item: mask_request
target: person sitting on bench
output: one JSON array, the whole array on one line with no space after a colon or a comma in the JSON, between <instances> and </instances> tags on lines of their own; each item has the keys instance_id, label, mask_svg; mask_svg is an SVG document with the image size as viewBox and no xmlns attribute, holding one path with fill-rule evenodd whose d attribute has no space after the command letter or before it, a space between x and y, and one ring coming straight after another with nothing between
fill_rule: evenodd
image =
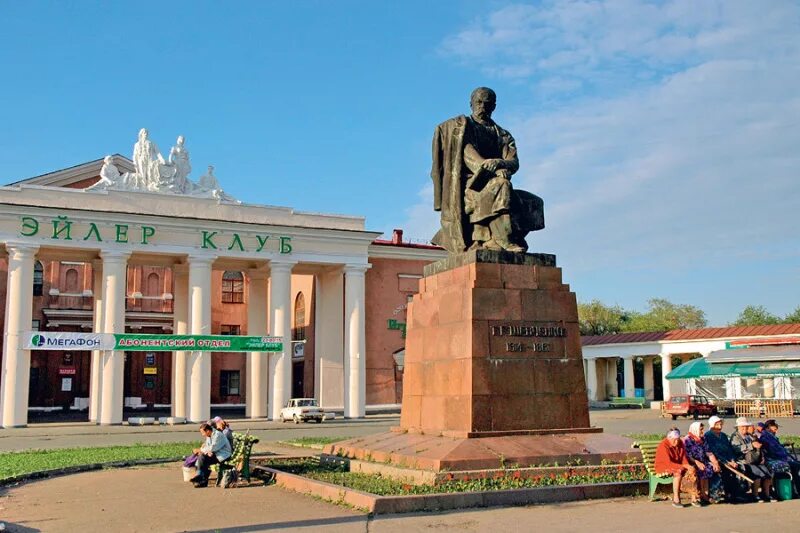
<instances>
[{"instance_id":1,"label":"person sitting on bench","mask_svg":"<svg viewBox=\"0 0 800 533\"><path fill-rule=\"evenodd\" d=\"M230 457L232 452L230 444L228 440L223 433L217 430L207 423L203 423L200 427L200 433L205 437L205 441L201 448L193 450L198 456L196 464L198 474L190 480L196 488L207 487L210 470L210 466L225 461Z\"/></svg>"},{"instance_id":2,"label":"person sitting on bench","mask_svg":"<svg viewBox=\"0 0 800 533\"><path fill-rule=\"evenodd\" d=\"M661 476L673 476L673 496L672 501L674 507L683 508L680 498L681 488L690 495L692 505L700 508L699 495L697 484L696 469L689 464L684 445L680 438L680 431L674 427L668 431L665 439L661 441L656 451L654 465L656 473Z\"/></svg>"},{"instance_id":3,"label":"person sitting on bench","mask_svg":"<svg viewBox=\"0 0 800 533\"><path fill-rule=\"evenodd\" d=\"M731 435L730 440L735 452L736 461L747 476L752 479L752 500L756 500L760 492L761 499L765 502L771 502L770 491L772 480L772 474L766 465L761 450L762 445L753 437L754 425L744 417L739 417L736 421L737 432Z\"/></svg>"},{"instance_id":4,"label":"person sitting on bench","mask_svg":"<svg viewBox=\"0 0 800 533\"><path fill-rule=\"evenodd\" d=\"M219 416L215 416L209 423L219 431L225 435L229 442L232 448L233 448L234 441L233 432L229 424L223 419Z\"/></svg>"},{"instance_id":5,"label":"person sitting on bench","mask_svg":"<svg viewBox=\"0 0 800 533\"><path fill-rule=\"evenodd\" d=\"M715 415L708 419L709 431L704 434L703 438L707 445L709 450L715 457L719 465L717 470L724 489L725 500L730 503L740 503L744 501L735 471L738 471L739 464L735 461L736 455L735 450L731 444L729 436L722 431L724 420ZM710 488L713 492L714 481L712 480Z\"/></svg>"},{"instance_id":6,"label":"person sitting on bench","mask_svg":"<svg viewBox=\"0 0 800 533\"><path fill-rule=\"evenodd\" d=\"M769 419L764 423L765 428L758 440L762 445L762 450L765 456L767 465L774 474L788 474L793 478L796 492L800 493L800 463L789 454L777 436L779 426L774 419Z\"/></svg>"}]
</instances>

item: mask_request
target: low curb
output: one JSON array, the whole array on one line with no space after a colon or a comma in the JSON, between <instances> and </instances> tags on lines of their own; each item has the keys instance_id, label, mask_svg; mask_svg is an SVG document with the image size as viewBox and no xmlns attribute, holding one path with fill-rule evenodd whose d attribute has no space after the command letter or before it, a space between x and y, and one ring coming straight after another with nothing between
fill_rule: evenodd
<instances>
[{"instance_id":1,"label":"low curb","mask_svg":"<svg viewBox=\"0 0 800 533\"><path fill-rule=\"evenodd\" d=\"M646 493L648 489L648 481L617 482L569 486L557 486L490 491L397 496L380 496L321 481L314 480L267 467L255 467L274 477L276 484L280 487L300 493L313 495L335 503L342 503L365 510L373 514L391 514L427 511L437 511L476 507L509 506L540 504L632 496Z\"/></svg>"}]
</instances>

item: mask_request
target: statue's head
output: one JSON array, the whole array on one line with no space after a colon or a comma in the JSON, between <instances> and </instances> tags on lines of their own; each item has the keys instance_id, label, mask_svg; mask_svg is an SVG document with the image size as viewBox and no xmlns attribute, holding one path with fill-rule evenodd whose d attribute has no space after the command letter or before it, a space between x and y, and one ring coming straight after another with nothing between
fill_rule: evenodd
<instances>
[{"instance_id":1,"label":"statue's head","mask_svg":"<svg viewBox=\"0 0 800 533\"><path fill-rule=\"evenodd\" d=\"M487 87L477 87L471 94L470 105L473 116L481 120L485 120L490 119L493 112L496 106L496 93L491 89Z\"/></svg>"},{"instance_id":2,"label":"statue's head","mask_svg":"<svg viewBox=\"0 0 800 533\"><path fill-rule=\"evenodd\" d=\"M113 160L112 156L110 155L108 155L104 157L104 163L107 164L112 164Z\"/></svg>"},{"instance_id":3,"label":"statue's head","mask_svg":"<svg viewBox=\"0 0 800 533\"><path fill-rule=\"evenodd\" d=\"M184 136L180 135L179 135L177 139L177 145L179 146L183 146L185 141Z\"/></svg>"},{"instance_id":4,"label":"statue's head","mask_svg":"<svg viewBox=\"0 0 800 533\"><path fill-rule=\"evenodd\" d=\"M139 138L140 140L145 139L147 139L148 135L148 130L144 128L141 128L139 134Z\"/></svg>"},{"instance_id":5,"label":"statue's head","mask_svg":"<svg viewBox=\"0 0 800 533\"><path fill-rule=\"evenodd\" d=\"M214 166L209 164L207 173L209 176L213 175L214 171Z\"/></svg>"}]
</instances>

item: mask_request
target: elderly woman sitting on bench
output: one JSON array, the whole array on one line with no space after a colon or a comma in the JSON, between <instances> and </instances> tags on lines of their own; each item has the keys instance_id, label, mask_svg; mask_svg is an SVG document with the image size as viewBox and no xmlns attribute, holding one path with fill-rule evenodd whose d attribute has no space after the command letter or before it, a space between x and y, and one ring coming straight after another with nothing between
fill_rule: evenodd
<instances>
[{"instance_id":1,"label":"elderly woman sitting on bench","mask_svg":"<svg viewBox=\"0 0 800 533\"><path fill-rule=\"evenodd\" d=\"M680 498L681 488L690 495L693 506L700 506L698 499L697 479L694 468L689 463L684 445L680 438L680 431L673 426L659 445L655 455L655 469L658 475L673 475L673 496L672 501L674 507L683 507Z\"/></svg>"}]
</instances>

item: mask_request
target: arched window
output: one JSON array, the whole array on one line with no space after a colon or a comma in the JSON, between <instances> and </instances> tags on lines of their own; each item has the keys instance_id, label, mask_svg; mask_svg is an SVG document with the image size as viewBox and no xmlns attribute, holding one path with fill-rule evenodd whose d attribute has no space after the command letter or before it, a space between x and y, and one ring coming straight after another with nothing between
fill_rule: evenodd
<instances>
[{"instance_id":1,"label":"arched window","mask_svg":"<svg viewBox=\"0 0 800 533\"><path fill-rule=\"evenodd\" d=\"M157 273L153 272L148 275L146 285L146 290L145 294L148 296L157 296L161 295L160 284L160 279Z\"/></svg>"},{"instance_id":2,"label":"arched window","mask_svg":"<svg viewBox=\"0 0 800 533\"><path fill-rule=\"evenodd\" d=\"M71 294L75 294L79 292L78 283L78 271L74 268L70 268L66 271L65 278L65 292Z\"/></svg>"},{"instance_id":3,"label":"arched window","mask_svg":"<svg viewBox=\"0 0 800 533\"><path fill-rule=\"evenodd\" d=\"M293 333L293 340L299 341L300 340L305 340L306 313L304 296L301 291L297 296L295 302Z\"/></svg>"},{"instance_id":4,"label":"arched window","mask_svg":"<svg viewBox=\"0 0 800 533\"><path fill-rule=\"evenodd\" d=\"M244 287L244 277L241 271L225 271L222 277L222 303L243 303Z\"/></svg>"},{"instance_id":5,"label":"arched window","mask_svg":"<svg viewBox=\"0 0 800 533\"><path fill-rule=\"evenodd\" d=\"M33 296L41 296L43 289L43 266L40 261L36 261L34 265L33 280Z\"/></svg>"}]
</instances>

